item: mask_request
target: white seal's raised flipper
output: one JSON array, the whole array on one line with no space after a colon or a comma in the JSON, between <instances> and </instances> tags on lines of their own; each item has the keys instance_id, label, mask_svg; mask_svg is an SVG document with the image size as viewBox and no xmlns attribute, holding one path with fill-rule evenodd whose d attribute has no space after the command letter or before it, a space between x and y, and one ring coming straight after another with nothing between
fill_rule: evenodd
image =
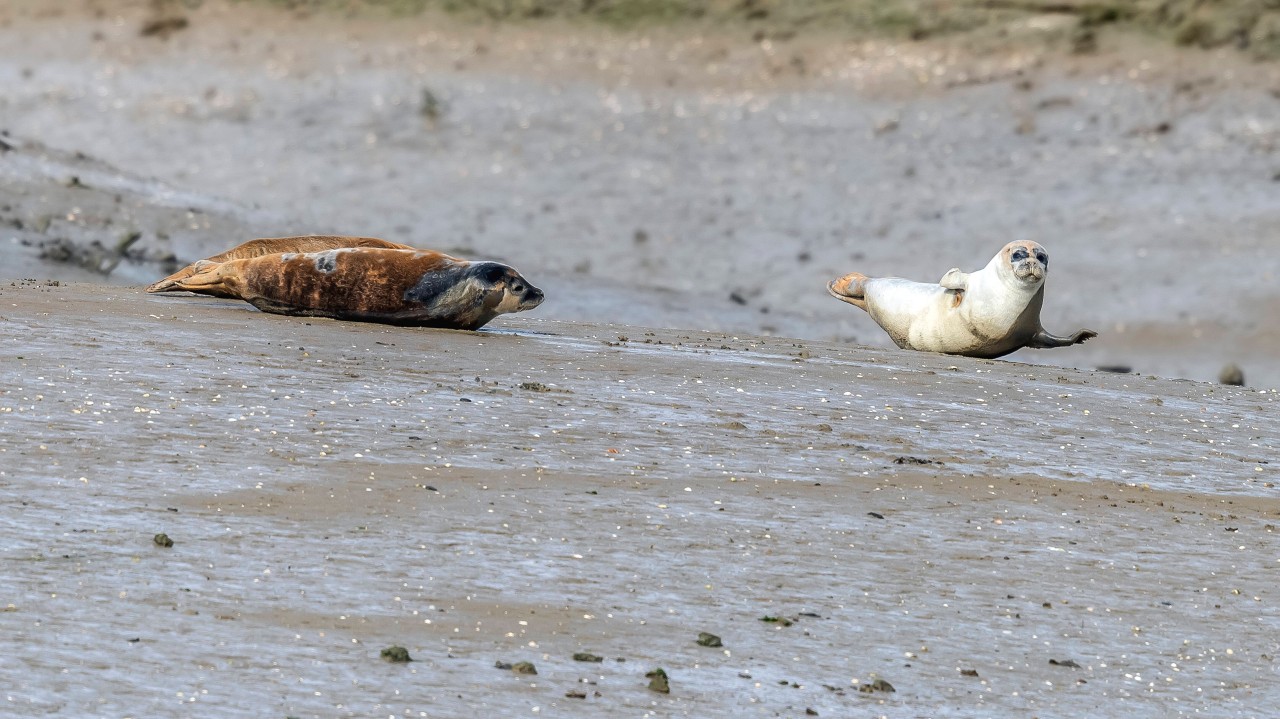
<instances>
[{"instance_id":1,"label":"white seal's raised flipper","mask_svg":"<svg viewBox=\"0 0 1280 719\"><path fill-rule=\"evenodd\" d=\"M968 284L968 274L962 271L958 268L952 268L939 280L939 285L946 289L966 291Z\"/></svg>"},{"instance_id":2,"label":"white seal's raised flipper","mask_svg":"<svg viewBox=\"0 0 1280 719\"><path fill-rule=\"evenodd\" d=\"M1040 324L1048 257L1044 248L1033 241L1010 242L982 270L966 273L957 268L948 271L936 285L895 278L871 278L855 272L830 282L827 289L832 296L866 311L901 348L987 358L1000 357L1023 347L1044 348L1071 346L1096 336L1096 332L1082 328L1066 338L1049 334Z\"/></svg>"}]
</instances>

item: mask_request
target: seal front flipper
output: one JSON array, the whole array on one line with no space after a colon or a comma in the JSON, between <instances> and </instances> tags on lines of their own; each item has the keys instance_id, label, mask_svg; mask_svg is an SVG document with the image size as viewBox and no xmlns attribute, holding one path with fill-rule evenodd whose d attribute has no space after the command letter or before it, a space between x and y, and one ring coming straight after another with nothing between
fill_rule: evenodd
<instances>
[{"instance_id":1,"label":"seal front flipper","mask_svg":"<svg viewBox=\"0 0 1280 719\"><path fill-rule=\"evenodd\" d=\"M969 275L958 268L952 268L939 280L939 285L948 290L968 290L968 285Z\"/></svg>"},{"instance_id":2,"label":"seal front flipper","mask_svg":"<svg viewBox=\"0 0 1280 719\"><path fill-rule=\"evenodd\" d=\"M1085 329L1078 330L1069 337L1061 337L1050 334L1042 328L1039 332L1037 332L1025 346L1030 348L1041 349L1070 346L1082 343L1098 335L1095 331Z\"/></svg>"}]
</instances>

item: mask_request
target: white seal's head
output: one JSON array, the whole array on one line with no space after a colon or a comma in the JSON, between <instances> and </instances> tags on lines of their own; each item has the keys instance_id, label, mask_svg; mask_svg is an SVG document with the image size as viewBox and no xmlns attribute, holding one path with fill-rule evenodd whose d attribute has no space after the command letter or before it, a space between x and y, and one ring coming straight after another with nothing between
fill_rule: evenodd
<instances>
[{"instance_id":1,"label":"white seal's head","mask_svg":"<svg viewBox=\"0 0 1280 719\"><path fill-rule=\"evenodd\" d=\"M1030 287L1037 287L1042 284L1047 274L1048 257L1047 252L1041 245L1033 241L1023 240L1008 243L991 262L1002 279L1015 285L1022 285Z\"/></svg>"}]
</instances>

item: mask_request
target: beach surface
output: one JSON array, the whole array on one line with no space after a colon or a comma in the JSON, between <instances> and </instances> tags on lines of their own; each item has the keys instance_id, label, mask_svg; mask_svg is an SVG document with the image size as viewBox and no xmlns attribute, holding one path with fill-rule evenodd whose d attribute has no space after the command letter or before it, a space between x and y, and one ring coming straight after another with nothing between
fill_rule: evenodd
<instances>
[{"instance_id":1,"label":"beach surface","mask_svg":"<svg viewBox=\"0 0 1280 719\"><path fill-rule=\"evenodd\" d=\"M9 648L0 676L8 716L517 716L1071 716L1084 707L1116 717L1266 716L1276 704L1280 500L1276 496L1276 393L1210 384L763 337L504 317L476 334L262 315L243 303L93 284L19 282L0 287L0 486L6 498L0 626ZM646 672L665 669L670 693L651 691ZM388 663L381 651L403 646L414 662ZM532 662L536 676L495 666ZM702 631L719 636L721 647L698 645Z\"/></svg>"},{"instance_id":2,"label":"beach surface","mask_svg":"<svg viewBox=\"0 0 1280 719\"><path fill-rule=\"evenodd\" d=\"M1280 339L1267 329L1280 304L1276 176L1280 176L1280 64L1253 62L1229 50L1209 52L1102 34L1095 53L1075 56L1048 42L1072 18L1051 13L1008 27L1003 41L975 48L945 42L853 41L819 33L757 37L746 28L650 28L621 32L569 22L468 24L436 15L406 18L284 10L251 3L38 2L0 2L0 82L4 82L0 222L6 276L146 284L176 267L255 237L289 234L358 234L511 263L549 293L543 316L557 319L715 330L889 347L889 339L864 314L825 295L826 282L849 271L935 282L950 268L979 269L1009 240L1034 239L1048 248L1052 260L1043 318L1049 332L1095 329L1101 336L1080 348L1018 354L1021 361L1079 367L1113 366L1168 377L1214 380L1226 364L1239 364L1250 386L1280 387ZM156 28L156 7L168 6L186 24Z\"/></svg>"},{"instance_id":3,"label":"beach surface","mask_svg":"<svg viewBox=\"0 0 1280 719\"><path fill-rule=\"evenodd\" d=\"M768 35L727 27L612 29L563 21L497 24L281 9L258 4L0 0L0 515L1 714L6 716L431 717L1269 717L1280 704L1280 525L1277 307L1280 71L1231 52L1181 49L1100 32L1094 52L1073 55L1035 38L1063 32L1061 12L1018 24L1008 46ZM249 238L310 233L366 234L516 266L549 298L532 313L501 317L477 333L263 315L240 301L144 293L140 286ZM826 296L825 282L850 270L936 282L949 268L979 269L1009 239L1037 239L1052 255L1043 321L1049 332L1099 331L1088 344L989 361L898 351L864 313ZM1243 367L1246 388L1211 383L1226 363ZM413 662L383 658L399 646Z\"/></svg>"}]
</instances>

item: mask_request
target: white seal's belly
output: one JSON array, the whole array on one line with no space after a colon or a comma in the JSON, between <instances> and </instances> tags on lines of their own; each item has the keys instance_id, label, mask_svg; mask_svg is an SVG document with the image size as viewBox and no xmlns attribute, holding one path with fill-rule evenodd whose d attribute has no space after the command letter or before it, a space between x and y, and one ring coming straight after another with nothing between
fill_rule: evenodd
<instances>
[{"instance_id":1,"label":"white seal's belly","mask_svg":"<svg viewBox=\"0 0 1280 719\"><path fill-rule=\"evenodd\" d=\"M923 351L956 354L983 354L1007 351L1005 345L1017 346L1023 338L1011 336L1009 323L999 323L1003 326L988 326L992 322L974 323L972 306L982 301L977 297L966 297L954 290L948 290L936 284L926 284L898 278L874 278L866 281L864 286L868 313L891 337L900 348Z\"/></svg>"}]
</instances>

